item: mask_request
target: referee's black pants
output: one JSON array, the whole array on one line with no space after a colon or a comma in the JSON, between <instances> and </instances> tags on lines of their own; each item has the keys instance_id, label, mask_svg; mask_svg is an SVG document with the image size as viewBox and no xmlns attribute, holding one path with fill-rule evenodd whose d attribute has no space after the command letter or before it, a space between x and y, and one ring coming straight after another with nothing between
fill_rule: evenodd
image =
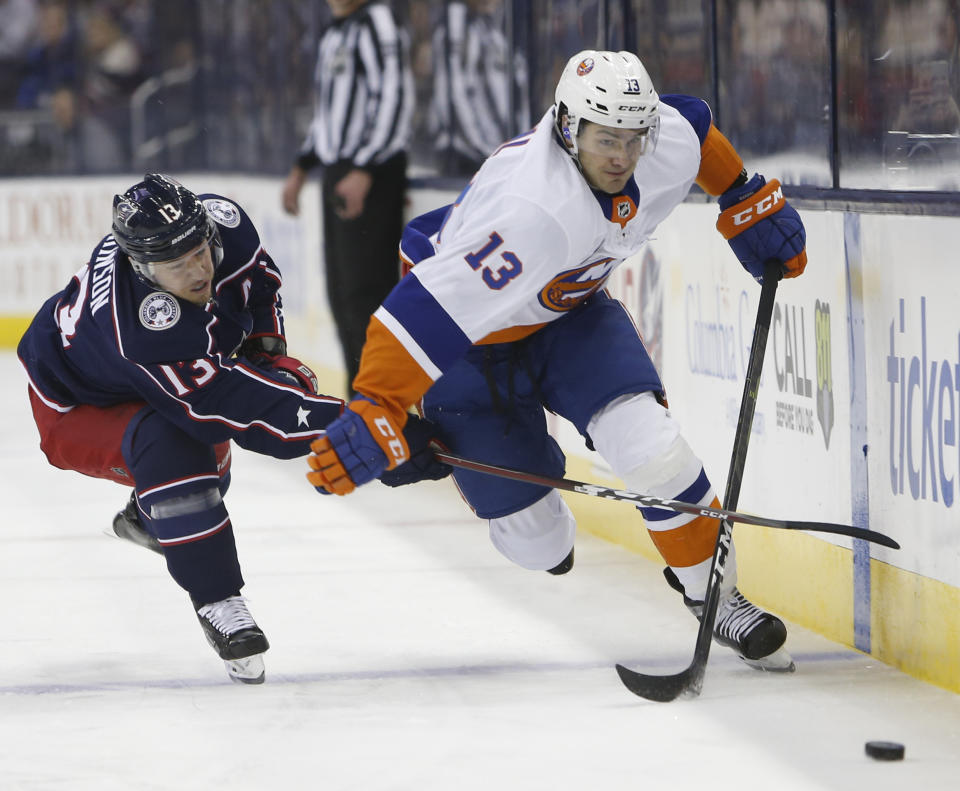
<instances>
[{"instance_id":1,"label":"referee's black pants","mask_svg":"<svg viewBox=\"0 0 960 791\"><path fill-rule=\"evenodd\" d=\"M338 163L325 169L322 182L325 267L328 298L342 348L347 375L347 393L353 395L352 383L357 373L369 319L399 279L398 249L402 232L406 184L406 153L398 153L382 164L368 168L373 178L361 216L351 220L343 220L336 215L334 186L353 167L348 163Z\"/></svg>"}]
</instances>

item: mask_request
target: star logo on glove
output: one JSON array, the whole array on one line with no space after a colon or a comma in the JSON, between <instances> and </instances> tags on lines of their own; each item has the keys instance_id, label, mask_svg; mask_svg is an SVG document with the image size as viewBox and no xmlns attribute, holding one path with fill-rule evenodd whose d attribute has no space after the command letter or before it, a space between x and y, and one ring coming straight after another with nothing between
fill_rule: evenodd
<instances>
[{"instance_id":1,"label":"star logo on glove","mask_svg":"<svg viewBox=\"0 0 960 791\"><path fill-rule=\"evenodd\" d=\"M310 416L310 410L306 410L303 406L299 406L297 413L297 425L309 426L308 419L309 414Z\"/></svg>"}]
</instances>

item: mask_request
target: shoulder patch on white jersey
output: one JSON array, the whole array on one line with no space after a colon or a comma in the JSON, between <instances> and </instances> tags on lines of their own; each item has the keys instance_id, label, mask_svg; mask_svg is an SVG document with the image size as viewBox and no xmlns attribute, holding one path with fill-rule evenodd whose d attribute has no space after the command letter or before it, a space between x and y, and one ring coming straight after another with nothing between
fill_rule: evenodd
<instances>
[{"instance_id":1,"label":"shoulder patch on white jersey","mask_svg":"<svg viewBox=\"0 0 960 791\"><path fill-rule=\"evenodd\" d=\"M179 304L173 296L164 292L153 292L141 301L138 313L141 324L149 330L165 330L175 325L179 320L181 313Z\"/></svg>"},{"instance_id":2,"label":"shoulder patch on white jersey","mask_svg":"<svg viewBox=\"0 0 960 791\"><path fill-rule=\"evenodd\" d=\"M238 207L231 202L223 199L215 198L208 198L203 201L203 204L209 214L219 224L229 228L236 228L240 223L240 213Z\"/></svg>"}]
</instances>

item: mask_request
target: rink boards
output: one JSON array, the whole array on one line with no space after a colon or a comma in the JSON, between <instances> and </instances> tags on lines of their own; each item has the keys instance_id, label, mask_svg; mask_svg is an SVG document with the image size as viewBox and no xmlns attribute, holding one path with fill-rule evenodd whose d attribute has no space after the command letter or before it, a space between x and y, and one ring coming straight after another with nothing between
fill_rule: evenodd
<instances>
[{"instance_id":1,"label":"rink boards","mask_svg":"<svg viewBox=\"0 0 960 791\"><path fill-rule=\"evenodd\" d=\"M956 310L960 280L951 251L959 225L956 219L802 211L808 234L808 267L802 278L784 281L778 291L740 499L741 509L778 518L816 519L864 526L890 535L903 546L899 551L830 536L739 527L735 532L744 590L791 619L941 686L960 691L960 620L957 615L960 583L960 323ZM660 363L670 405L705 464L719 492L723 492L760 289L733 260L724 240L713 230L715 206L686 204L662 226L646 251L617 272L611 287L632 312L652 354Z\"/></svg>"},{"instance_id":2,"label":"rink boards","mask_svg":"<svg viewBox=\"0 0 960 791\"><path fill-rule=\"evenodd\" d=\"M960 277L950 251L960 228L958 219L801 210L807 228L809 265L804 275L779 286L740 499L740 509L777 518L833 521L869 527L892 536L903 546L899 552L831 537L741 526L735 530L742 586L748 595L798 623L933 683L960 691L960 461ZM613 273L609 288L630 310L665 381L669 403L719 492L723 491L760 289L739 266L714 226L717 210L713 204L684 204L664 223L644 251ZM109 225L111 198L139 177L6 180L0 183L0 274L6 287L0 295L0 344L13 347L33 311L71 276ZM342 373L320 265L319 194L313 182L303 193L301 220L288 218L279 210L279 180L220 176L180 177L189 188L232 195L251 216L284 275L284 299L290 350L315 364L330 393L340 390ZM569 495L581 527L658 559L630 506ZM611 474L568 425L552 426L569 455L569 476L607 482ZM411 196L410 216L453 200L455 193L416 189Z\"/></svg>"}]
</instances>

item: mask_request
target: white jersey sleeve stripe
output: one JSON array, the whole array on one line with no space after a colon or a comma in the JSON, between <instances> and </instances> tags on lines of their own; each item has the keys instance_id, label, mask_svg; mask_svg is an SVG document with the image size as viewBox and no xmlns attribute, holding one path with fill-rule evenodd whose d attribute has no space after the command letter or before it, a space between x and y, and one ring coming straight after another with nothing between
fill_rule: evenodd
<instances>
[{"instance_id":1,"label":"white jersey sleeve stripe","mask_svg":"<svg viewBox=\"0 0 960 791\"><path fill-rule=\"evenodd\" d=\"M427 354L398 320L381 305L374 314L391 333L430 378L434 381L440 377L442 372L431 360Z\"/></svg>"}]
</instances>

